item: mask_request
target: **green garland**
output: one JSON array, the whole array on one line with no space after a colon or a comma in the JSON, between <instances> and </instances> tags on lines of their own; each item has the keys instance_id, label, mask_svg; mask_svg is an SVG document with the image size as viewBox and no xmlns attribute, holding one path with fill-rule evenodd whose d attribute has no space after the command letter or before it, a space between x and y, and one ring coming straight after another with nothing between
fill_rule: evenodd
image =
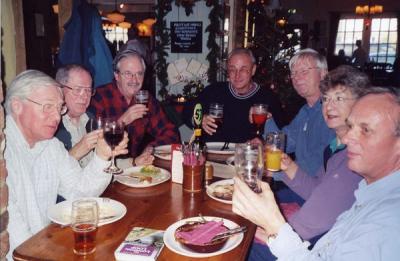
<instances>
[{"instance_id":1,"label":"green garland","mask_svg":"<svg viewBox=\"0 0 400 261\"><path fill-rule=\"evenodd\" d=\"M170 29L167 27L165 18L168 13L172 10L171 6L172 0L158 0L155 7L156 21L154 28L156 39L156 47L157 60L155 64L155 70L158 78L161 84L159 94L164 101L169 98L168 89L167 91L168 81L167 69L168 65L166 58L168 55L167 49L168 51L170 44ZM206 6L213 6L209 13L210 24L206 29L209 34L207 46L210 50L206 58L209 62L208 78L210 83L217 81L218 63L220 59L220 48L215 40L220 33L221 20L223 19L223 9L218 0L206 0ZM187 16L193 13L193 8L196 1L203 1L201 0L175 0L175 4L178 6L182 5L185 9L185 12ZM199 84L189 84L190 89ZM188 95L186 92L184 95Z\"/></svg>"}]
</instances>

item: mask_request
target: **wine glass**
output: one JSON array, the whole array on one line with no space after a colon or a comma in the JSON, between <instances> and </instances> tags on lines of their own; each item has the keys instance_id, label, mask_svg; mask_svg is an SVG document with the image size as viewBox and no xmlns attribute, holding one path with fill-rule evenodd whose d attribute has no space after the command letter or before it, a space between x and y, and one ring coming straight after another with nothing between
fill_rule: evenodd
<instances>
[{"instance_id":1,"label":"wine glass","mask_svg":"<svg viewBox=\"0 0 400 261\"><path fill-rule=\"evenodd\" d=\"M82 199L74 201L72 204L71 219L71 227L73 231L75 240L74 247L74 253L80 255L85 255L90 254L94 252L96 248L96 237L99 218L99 209L97 201L92 199Z\"/></svg>"},{"instance_id":2,"label":"wine glass","mask_svg":"<svg viewBox=\"0 0 400 261\"><path fill-rule=\"evenodd\" d=\"M123 140L124 132L124 123L114 118L106 118L104 121L103 131L105 140L112 150L112 158L110 166L105 169L104 168L104 172L116 175L116 174L120 174L124 171L115 165L115 157L114 150L117 145Z\"/></svg>"},{"instance_id":3,"label":"wine glass","mask_svg":"<svg viewBox=\"0 0 400 261\"><path fill-rule=\"evenodd\" d=\"M261 193L260 183L264 169L263 154L262 144L256 144L244 143L240 144L238 143L235 147L235 154L234 159L236 172L253 191L257 193Z\"/></svg>"},{"instance_id":4,"label":"wine glass","mask_svg":"<svg viewBox=\"0 0 400 261\"><path fill-rule=\"evenodd\" d=\"M264 130L264 126L267 119L268 106L264 104L254 104L251 108L251 114L252 118L254 127L255 125L256 135L258 137L262 137L263 132Z\"/></svg>"}]
</instances>

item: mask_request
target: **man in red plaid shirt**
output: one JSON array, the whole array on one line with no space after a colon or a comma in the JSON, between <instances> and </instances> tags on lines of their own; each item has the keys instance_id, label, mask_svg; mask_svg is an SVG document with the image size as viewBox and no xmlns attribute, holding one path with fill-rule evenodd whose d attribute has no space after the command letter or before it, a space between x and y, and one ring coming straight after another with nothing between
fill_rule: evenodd
<instances>
[{"instance_id":1,"label":"man in red plaid shirt","mask_svg":"<svg viewBox=\"0 0 400 261\"><path fill-rule=\"evenodd\" d=\"M89 109L94 115L104 117L119 117L119 120L124 122L127 127L130 142L129 147L131 156L136 157L140 152L139 147L146 135L150 135L153 139L150 143L145 145L156 146L165 144L180 143L180 138L179 133L173 123L169 121L159 102L155 98L150 95L148 105L136 104L135 99L135 95L142 87L145 73L146 65L142 57L137 52L127 49L117 54L113 62L114 68L114 81L96 89L96 93L91 102Z\"/></svg>"}]
</instances>

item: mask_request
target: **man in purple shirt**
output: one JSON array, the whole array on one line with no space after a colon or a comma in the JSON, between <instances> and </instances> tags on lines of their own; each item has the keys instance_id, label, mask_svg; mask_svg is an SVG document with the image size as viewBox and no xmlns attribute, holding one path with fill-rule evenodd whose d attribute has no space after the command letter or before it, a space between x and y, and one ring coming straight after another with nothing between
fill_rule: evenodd
<instances>
[{"instance_id":1,"label":"man in purple shirt","mask_svg":"<svg viewBox=\"0 0 400 261\"><path fill-rule=\"evenodd\" d=\"M305 201L300 210L288 218L288 222L304 240L309 240L328 231L335 222L337 216L349 208L353 203L355 199L353 193L362 177L350 170L347 166L346 150L344 144L340 141L347 131L346 119L350 113L352 107L358 98L364 95L368 89L370 83L367 76L350 66L343 65L328 73L320 85L322 96L322 112L326 123L329 128L334 129L336 133L336 137L327 148L330 152L331 157L327 163L327 167L321 167L315 177L311 177L294 162L288 155L284 155L281 163L281 167L284 172L283 181L292 190L302 197ZM248 260L268 260L275 259L271 255L267 255L266 246L254 245Z\"/></svg>"}]
</instances>

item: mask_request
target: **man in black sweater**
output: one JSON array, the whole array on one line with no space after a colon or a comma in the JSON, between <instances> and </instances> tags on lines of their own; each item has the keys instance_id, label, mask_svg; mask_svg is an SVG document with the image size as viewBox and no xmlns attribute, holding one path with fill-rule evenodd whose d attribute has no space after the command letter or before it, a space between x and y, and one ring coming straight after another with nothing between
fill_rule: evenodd
<instances>
[{"instance_id":1,"label":"man in black sweater","mask_svg":"<svg viewBox=\"0 0 400 261\"><path fill-rule=\"evenodd\" d=\"M204 141L244 142L254 137L254 128L249 121L249 110L253 104L264 104L268 105L268 111L271 112L278 125L281 125L282 121L283 115L278 98L269 90L252 81L252 78L256 71L255 58L250 50L242 48L236 48L229 54L227 64L228 82L221 82L212 84L206 87L202 93L197 98L186 105L183 114L183 121L190 127L192 127L192 115L194 105L198 103L202 104L204 112L202 127L204 131ZM223 123L218 129L214 119L209 114L209 107L211 103L218 103L223 105Z\"/></svg>"}]
</instances>

